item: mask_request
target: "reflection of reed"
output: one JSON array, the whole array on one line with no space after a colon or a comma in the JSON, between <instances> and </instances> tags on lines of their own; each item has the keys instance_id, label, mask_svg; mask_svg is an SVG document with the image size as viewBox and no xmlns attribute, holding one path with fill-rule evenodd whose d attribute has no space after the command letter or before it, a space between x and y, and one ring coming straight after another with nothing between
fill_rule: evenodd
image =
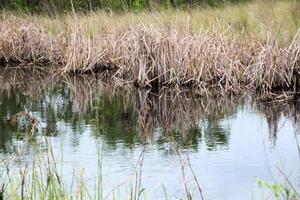
<instances>
[{"instance_id":1,"label":"reflection of reed","mask_svg":"<svg viewBox=\"0 0 300 200\"><path fill-rule=\"evenodd\" d=\"M80 125L83 116L86 123L93 123L98 131L102 128L108 130L104 130L105 134L111 134L111 124L122 127L118 130L115 130L115 134L121 137L121 132L128 125L128 130L136 132L130 127L134 127L138 130L140 141L146 141L151 138L162 137L167 140L178 136L185 141L185 145L196 141L195 134L204 139L208 147L212 149L217 145L226 145L228 138L228 130L224 129L221 124L222 120L235 114L238 106L245 105L244 98L236 96L205 98L198 98L190 92L185 92L179 93L175 91L165 90L158 93L148 90L132 89L125 89L114 85L105 75L89 76L84 75L78 76L69 75L65 76L57 76L49 75L42 67L30 67L21 68L0 68L0 100L4 93L9 97L16 89L22 93L33 98L44 96L59 95L65 104L59 106L59 114L57 109L53 109L55 102L49 102L48 107L43 110L41 115L47 120L48 118L52 120L63 120L71 123L76 127ZM300 114L298 102L272 102L264 103L257 101L251 103L253 107L266 118L269 127L270 137L275 141L278 130L278 125L282 115L292 120L296 131L300 131ZM64 93L57 92L44 95L44 91L64 86ZM11 107L8 107L6 113L15 114ZM79 119L78 115L85 113ZM52 132L55 128L50 128ZM76 107L76 109L69 109Z\"/></svg>"},{"instance_id":2,"label":"reflection of reed","mask_svg":"<svg viewBox=\"0 0 300 200\"><path fill-rule=\"evenodd\" d=\"M268 125L270 139L274 142L276 141L278 133L278 129L279 123L281 118L284 117L292 121L294 130L298 134L300 130L300 112L299 105L300 107L299 101L282 101L280 102L254 102L252 106L260 113L265 117Z\"/></svg>"},{"instance_id":3,"label":"reflection of reed","mask_svg":"<svg viewBox=\"0 0 300 200\"><path fill-rule=\"evenodd\" d=\"M73 103L78 107L81 113L85 113L86 111L87 105L92 102L92 100L96 98L97 95L102 94L103 86L104 85L97 81L94 77L80 76L66 76L64 80L70 90L70 93L72 96Z\"/></svg>"},{"instance_id":4,"label":"reflection of reed","mask_svg":"<svg viewBox=\"0 0 300 200\"><path fill-rule=\"evenodd\" d=\"M213 129L214 128L218 127L218 123L222 118L230 116L235 113L236 108L241 99L235 98L207 99L201 99L193 98L193 96L188 93L184 93L178 94L174 92L167 91L162 94L156 94L149 91L140 90L135 93L135 110L138 115L137 121L138 131L143 138L148 138L153 136L157 129L161 129L164 136L168 137L177 132L181 133L183 139L188 143L191 136L190 133L200 128L200 122L207 120ZM214 132L214 134L221 134L221 130L220 132ZM209 131L206 132L210 135Z\"/></svg>"},{"instance_id":5,"label":"reflection of reed","mask_svg":"<svg viewBox=\"0 0 300 200\"><path fill-rule=\"evenodd\" d=\"M68 75L63 77L63 81L66 85L70 92L72 99L73 103L77 104L78 108L81 113L85 113L87 110L88 105L90 105L95 101L99 100L100 97L104 95L108 95L112 96L119 91L120 87L117 86L112 83L112 80L107 77L107 74L103 73L104 74L97 74L97 76L79 75L73 76L75 75Z\"/></svg>"},{"instance_id":6,"label":"reflection of reed","mask_svg":"<svg viewBox=\"0 0 300 200\"><path fill-rule=\"evenodd\" d=\"M137 129L141 140L146 140L153 137L156 132L161 130L164 136L168 138L173 137L175 132L178 132L184 140L188 141L191 137L189 133L199 129L199 121L209 116L210 125L217 126L219 119L231 113L235 107L235 99L225 98L216 100L195 98L189 93L183 93L179 94L175 92L167 91L159 93L143 90L127 90L113 85L109 80L104 77L86 76L74 76L70 75L64 76L50 76L41 68L23 68L13 69L10 68L0 71L1 83L0 91L12 91L17 88L21 93L29 95L31 97L37 97L50 87L56 88L64 85L68 86L62 91L69 91L66 93L60 94L56 92L55 95L60 95L66 105L60 105L59 113L55 114L58 110L50 107L54 107L55 101L48 103L42 114L47 120L51 114L53 120L58 120L61 118L72 123L76 126L74 120L79 113L85 113L86 121L93 119L98 131L107 116L109 118L113 116L104 114L108 108L116 111L108 111L114 114L112 120L125 120L122 124L132 124L131 120L136 119ZM130 109L126 109L133 105L132 113L128 113ZM52 126L51 131L56 130ZM110 103L116 99L115 103ZM136 114L137 118L133 118ZM116 103L120 105L113 105Z\"/></svg>"},{"instance_id":7,"label":"reflection of reed","mask_svg":"<svg viewBox=\"0 0 300 200\"><path fill-rule=\"evenodd\" d=\"M0 93L5 94L9 97L13 92L17 90L23 94L31 97L36 98L43 94L45 91L58 86L61 84L66 84L75 103L79 105L80 111L85 112L87 104L93 100L97 95L101 94L101 91L104 90L104 82L99 80L106 80L105 76L97 75L101 77L93 76L74 76L70 75L64 76L54 74L43 68L38 66L15 66L17 67L8 66L10 67L0 68Z\"/></svg>"},{"instance_id":8,"label":"reflection of reed","mask_svg":"<svg viewBox=\"0 0 300 200\"><path fill-rule=\"evenodd\" d=\"M58 77L54 75L49 75L48 71L47 71L40 67L34 66L25 67L20 67L15 67L0 68L0 93L3 94L11 95L13 91L18 90L24 94L29 96L35 98L41 95L43 91L54 85L58 81Z\"/></svg>"}]
</instances>

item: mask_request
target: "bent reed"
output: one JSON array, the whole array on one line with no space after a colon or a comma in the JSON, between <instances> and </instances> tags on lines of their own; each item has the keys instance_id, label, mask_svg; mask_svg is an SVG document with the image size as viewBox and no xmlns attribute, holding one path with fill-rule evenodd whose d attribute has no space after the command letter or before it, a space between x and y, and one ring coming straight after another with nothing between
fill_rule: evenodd
<instances>
[{"instance_id":1,"label":"bent reed","mask_svg":"<svg viewBox=\"0 0 300 200\"><path fill-rule=\"evenodd\" d=\"M272 95L280 91L296 94L299 88L300 46L300 13L296 11L300 6L300 2L294 1L269 1L262 3L257 2L215 9L184 11L170 11L142 13L135 14L131 13L120 16L114 14L92 13L88 15L74 14L53 17L39 16L15 16L11 14L3 13L0 22L0 60L7 63L38 64L45 66L53 66L61 73L95 73L101 71L111 71L111 77L117 81L131 83L139 87L172 87L179 88L186 87L196 89L202 95L237 93L249 91Z\"/></svg>"}]
</instances>

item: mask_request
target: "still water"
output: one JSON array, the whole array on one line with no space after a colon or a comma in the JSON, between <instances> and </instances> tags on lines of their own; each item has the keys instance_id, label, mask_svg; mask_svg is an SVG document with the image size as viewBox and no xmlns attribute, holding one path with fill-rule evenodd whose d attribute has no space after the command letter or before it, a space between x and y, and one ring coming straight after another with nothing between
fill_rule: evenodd
<instances>
[{"instance_id":1,"label":"still water","mask_svg":"<svg viewBox=\"0 0 300 200\"><path fill-rule=\"evenodd\" d=\"M185 183L195 199L201 199L191 169L192 168L202 189L205 199L270 199L270 190L258 187L258 180L284 183L284 178L279 171L283 172L296 189L300 189L299 156L297 141L299 137L300 107L298 102L287 103L281 102L265 103L246 96L209 99L195 96L189 92L158 92L113 86L110 82L102 82L99 77L90 78L82 76L54 77L41 72L33 72L29 77L26 71L15 70L2 70L0 76L0 159L9 161L14 168L23 167L44 152L40 141L42 137L47 137L51 142L58 166L66 183L70 183L74 173L83 174L88 186L93 188L97 176L100 148L104 193L110 200L115 196L123 200L130 191L130 186L134 180L141 156L144 156L142 167L141 184L145 190L144 195L149 199L185 199ZM23 111L32 113L40 122L40 129L28 143L23 142L26 137L10 120L16 114ZM17 157L15 151L22 151ZM182 165L185 171L185 177L183 177ZM187 165L190 160L191 168Z\"/></svg>"}]
</instances>

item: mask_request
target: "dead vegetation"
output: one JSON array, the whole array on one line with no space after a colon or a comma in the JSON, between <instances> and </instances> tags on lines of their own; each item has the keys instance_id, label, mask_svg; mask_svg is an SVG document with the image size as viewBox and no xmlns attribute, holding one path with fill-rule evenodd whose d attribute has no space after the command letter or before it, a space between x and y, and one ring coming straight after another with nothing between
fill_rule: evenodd
<instances>
[{"instance_id":1,"label":"dead vegetation","mask_svg":"<svg viewBox=\"0 0 300 200\"><path fill-rule=\"evenodd\" d=\"M28 17L23 18L4 15L0 21L0 61L7 63L38 64L46 68L53 65L61 74L88 74L92 76L99 72L108 71L111 78L120 83L128 83L140 87L154 87L158 88L169 87L178 89L184 87L197 90L200 95L207 96L214 94L226 95L232 93L241 93L246 91L257 92L263 96L273 97L284 92L287 96L298 93L299 82L300 52L300 35L299 31L294 35L294 39L288 44L282 45L276 32L266 31L259 34L266 33L265 39L258 39L258 36L246 36L252 34L248 29L250 17L246 18L242 29L238 34L236 24L226 23L220 24L211 22L211 24L201 27L195 32L190 22L185 25L173 23L167 20L165 25L158 25L147 23L131 23L126 27L105 25L110 20L103 21L104 25L96 20L98 16L94 14L87 16L82 16L75 14L65 19L60 20L40 17L35 19ZM91 24L102 26L100 28L93 28ZM110 19L113 24L118 21Z\"/></svg>"}]
</instances>

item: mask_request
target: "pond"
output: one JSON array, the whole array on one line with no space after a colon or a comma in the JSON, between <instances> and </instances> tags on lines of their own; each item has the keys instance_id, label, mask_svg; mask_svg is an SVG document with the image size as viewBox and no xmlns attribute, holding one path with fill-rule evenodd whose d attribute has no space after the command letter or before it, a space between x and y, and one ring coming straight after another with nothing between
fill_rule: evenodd
<instances>
[{"instance_id":1,"label":"pond","mask_svg":"<svg viewBox=\"0 0 300 200\"><path fill-rule=\"evenodd\" d=\"M298 142L299 138L300 116L299 102L262 102L248 95L210 98L200 97L191 92L152 91L114 85L103 77L73 76L50 76L41 70L28 74L27 70L13 69L0 70L0 159L8 162L10 167L14 169L30 164L37 157L46 153L40 138L45 137L51 142L56 162L66 184L71 183L73 174L83 174L88 186L93 189L99 166L99 151L101 155L102 178L104 196L108 195L108 200L114 197L125 197L130 191L130 184L135 181L136 173L141 173L141 185L145 190L142 197L149 199L186 199L185 186L190 191L194 199L200 199L197 183L198 182L206 199L260 199L269 198L270 191L258 186L259 180L270 182L283 182L288 179L295 189L300 189L299 156ZM19 112L31 112L39 121L39 129L30 140L26 141L26 136L10 119Z\"/></svg>"}]
</instances>

